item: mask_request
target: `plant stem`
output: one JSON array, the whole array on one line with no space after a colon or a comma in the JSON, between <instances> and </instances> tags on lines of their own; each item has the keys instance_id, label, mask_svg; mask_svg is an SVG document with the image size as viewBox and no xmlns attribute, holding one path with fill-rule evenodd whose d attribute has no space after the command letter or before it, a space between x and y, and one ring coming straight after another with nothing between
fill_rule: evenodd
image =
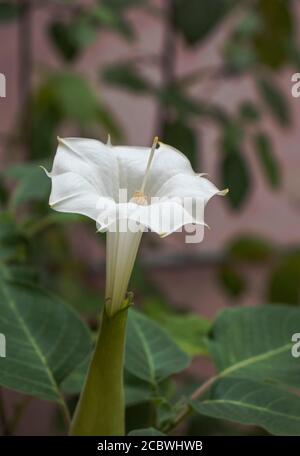
<instances>
[{"instance_id":1,"label":"plant stem","mask_svg":"<svg viewBox=\"0 0 300 456\"><path fill-rule=\"evenodd\" d=\"M189 416L192 411L192 408L190 404L186 404L180 411L173 421L167 424L162 430L164 432L168 432L172 430L178 426L181 422ZM191 401L199 399L211 386L219 377L220 376L214 376L210 378L205 382L197 389L194 392L190 397Z\"/></svg>"},{"instance_id":2,"label":"plant stem","mask_svg":"<svg viewBox=\"0 0 300 456\"><path fill-rule=\"evenodd\" d=\"M100 332L85 384L74 415L70 431L70 435L96 435L109 436L124 435L125 431L125 412L123 382L124 353L127 315L128 311L127 309L120 311L111 317L108 317L104 308Z\"/></svg>"}]
</instances>

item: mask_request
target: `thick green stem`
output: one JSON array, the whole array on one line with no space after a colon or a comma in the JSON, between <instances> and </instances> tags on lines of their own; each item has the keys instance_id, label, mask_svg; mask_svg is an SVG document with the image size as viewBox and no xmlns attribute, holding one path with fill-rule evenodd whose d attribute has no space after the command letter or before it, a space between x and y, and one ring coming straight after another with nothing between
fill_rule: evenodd
<instances>
[{"instance_id":1,"label":"thick green stem","mask_svg":"<svg viewBox=\"0 0 300 456\"><path fill-rule=\"evenodd\" d=\"M125 413L123 379L124 355L126 328L126 324L128 309L120 311L110 318L104 309L100 332L93 357L90 366L86 382L80 397L73 419L70 431L70 435L89 435L112 436L124 435L125 431Z\"/></svg>"}]
</instances>

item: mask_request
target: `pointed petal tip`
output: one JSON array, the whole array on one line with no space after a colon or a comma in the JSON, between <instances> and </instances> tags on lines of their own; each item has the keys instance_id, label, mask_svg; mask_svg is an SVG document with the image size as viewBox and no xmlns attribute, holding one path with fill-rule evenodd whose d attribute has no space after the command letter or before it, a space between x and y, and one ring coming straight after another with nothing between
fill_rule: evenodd
<instances>
[{"instance_id":1,"label":"pointed petal tip","mask_svg":"<svg viewBox=\"0 0 300 456\"><path fill-rule=\"evenodd\" d=\"M107 146L112 147L111 136L109 133L108 136L106 144Z\"/></svg>"},{"instance_id":2,"label":"pointed petal tip","mask_svg":"<svg viewBox=\"0 0 300 456\"><path fill-rule=\"evenodd\" d=\"M225 189L220 191L219 194L221 196L226 196L229 192L229 188L227 188Z\"/></svg>"},{"instance_id":3,"label":"pointed petal tip","mask_svg":"<svg viewBox=\"0 0 300 456\"><path fill-rule=\"evenodd\" d=\"M50 172L43 166L42 165L38 165L40 169L41 168L50 179L51 177L51 172Z\"/></svg>"}]
</instances>

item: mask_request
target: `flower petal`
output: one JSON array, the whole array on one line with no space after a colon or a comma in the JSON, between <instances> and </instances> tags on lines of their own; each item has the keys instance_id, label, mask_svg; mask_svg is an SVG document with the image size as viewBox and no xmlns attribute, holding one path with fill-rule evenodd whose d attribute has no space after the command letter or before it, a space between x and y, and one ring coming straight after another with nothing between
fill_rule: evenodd
<instances>
[{"instance_id":1,"label":"flower petal","mask_svg":"<svg viewBox=\"0 0 300 456\"><path fill-rule=\"evenodd\" d=\"M150 171L148 180L145 189L145 194L150 197L156 194L162 185L170 178L179 173L184 173L187 175L195 175L189 161L185 155L172 147L159 142L159 147L155 152L154 159ZM116 146L111 148L118 159L119 165L119 187L128 189L128 199L130 200L134 193L140 189L142 183L146 168L151 148L139 147Z\"/></svg>"},{"instance_id":2,"label":"flower petal","mask_svg":"<svg viewBox=\"0 0 300 456\"><path fill-rule=\"evenodd\" d=\"M111 152L111 148L97 140L80 138L67 138L63 139L59 138L59 142L50 177L69 172L82 176L94 189L99 196L107 196L117 198L118 194L118 163L115 155Z\"/></svg>"},{"instance_id":3,"label":"flower petal","mask_svg":"<svg viewBox=\"0 0 300 456\"><path fill-rule=\"evenodd\" d=\"M51 176L52 182L52 188L49 203L52 208L60 212L67 212L85 215L95 220L96 220L99 212L98 205L99 196L91 184L81 176L72 172L65 172L65 173Z\"/></svg>"},{"instance_id":4,"label":"flower petal","mask_svg":"<svg viewBox=\"0 0 300 456\"><path fill-rule=\"evenodd\" d=\"M162 198L184 198L201 199L206 204L212 196L218 194L222 195L224 191L221 191L211 182L207 179L195 174L191 175L181 173L174 176L166 182L164 184L160 189L155 196Z\"/></svg>"}]
</instances>

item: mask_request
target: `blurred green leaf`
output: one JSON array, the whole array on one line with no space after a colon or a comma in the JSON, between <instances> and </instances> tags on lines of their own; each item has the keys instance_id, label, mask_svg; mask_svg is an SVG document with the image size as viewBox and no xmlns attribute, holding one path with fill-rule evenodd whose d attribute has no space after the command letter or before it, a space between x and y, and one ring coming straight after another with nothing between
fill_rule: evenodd
<instances>
[{"instance_id":1,"label":"blurred green leaf","mask_svg":"<svg viewBox=\"0 0 300 456\"><path fill-rule=\"evenodd\" d=\"M2 212L0 215L0 261L4 262L7 261L25 261L28 251L28 246L27 242L16 223L8 213Z\"/></svg>"},{"instance_id":2,"label":"blurred green leaf","mask_svg":"<svg viewBox=\"0 0 300 456\"><path fill-rule=\"evenodd\" d=\"M46 157L53 153L54 148L59 126L62 121L71 121L81 128L94 127L99 128L100 125L115 138L120 138L120 131L118 126L109 111L98 98L86 80L79 74L67 72L59 72L50 74L38 88L31 101L29 107L29 112L25 113L29 121L29 125L25 124L29 137L28 141L31 148L31 156L35 158Z\"/></svg>"},{"instance_id":3,"label":"blurred green leaf","mask_svg":"<svg viewBox=\"0 0 300 456\"><path fill-rule=\"evenodd\" d=\"M220 283L226 292L230 297L235 298L240 297L245 291L247 287L244 277L241 275L240 271L236 269L233 265L227 264L223 264L220 268L218 272L218 279Z\"/></svg>"},{"instance_id":4,"label":"blurred green leaf","mask_svg":"<svg viewBox=\"0 0 300 456\"><path fill-rule=\"evenodd\" d=\"M250 101L246 101L242 103L241 104L239 108L239 114L240 118L242 121L251 122L256 122L260 120L260 113L257 106L251 102Z\"/></svg>"},{"instance_id":5,"label":"blurred green leaf","mask_svg":"<svg viewBox=\"0 0 300 456\"><path fill-rule=\"evenodd\" d=\"M129 64L114 64L116 65L111 65L105 68L103 72L103 76L104 80L110 84L115 86L119 86L123 88L131 91L135 93L143 93L147 92L151 89L149 83L139 75L138 70Z\"/></svg>"},{"instance_id":6,"label":"blurred green leaf","mask_svg":"<svg viewBox=\"0 0 300 456\"><path fill-rule=\"evenodd\" d=\"M17 181L17 184L10 200L10 206L16 209L19 205L33 201L45 201L48 199L50 192L50 181L42 170L37 162L32 162L30 163L24 163L12 166L6 169L5 176L12 178ZM49 163L44 161L43 164L47 167Z\"/></svg>"},{"instance_id":7,"label":"blurred green leaf","mask_svg":"<svg viewBox=\"0 0 300 456\"><path fill-rule=\"evenodd\" d=\"M169 144L183 152L188 158L192 165L193 169L199 168L198 163L198 139L195 131L182 120L178 119L174 121L169 121L165 123L163 133L163 141Z\"/></svg>"},{"instance_id":8,"label":"blurred green leaf","mask_svg":"<svg viewBox=\"0 0 300 456\"><path fill-rule=\"evenodd\" d=\"M257 156L265 176L270 186L274 189L279 188L281 181L280 167L276 157L273 153L271 141L269 137L265 134L261 132L257 132L254 137L254 143L256 150Z\"/></svg>"},{"instance_id":9,"label":"blurred green leaf","mask_svg":"<svg viewBox=\"0 0 300 456\"><path fill-rule=\"evenodd\" d=\"M123 12L121 8L109 1L102 1L102 4L93 8L90 12L90 18L98 24L98 25L115 31L122 35L125 39L132 40L135 35L134 30L130 22L125 19L122 14Z\"/></svg>"},{"instance_id":10,"label":"blurred green leaf","mask_svg":"<svg viewBox=\"0 0 300 456\"><path fill-rule=\"evenodd\" d=\"M223 188L228 188L229 192L226 199L234 210L240 209L245 202L247 197L249 194L251 186L251 179L245 157L237 149L226 152L221 162L221 180Z\"/></svg>"},{"instance_id":11,"label":"blurred green leaf","mask_svg":"<svg viewBox=\"0 0 300 456\"><path fill-rule=\"evenodd\" d=\"M4 22L8 22L14 20L18 18L22 12L22 8L21 5L15 4L10 1L1 1L0 6L0 23Z\"/></svg>"},{"instance_id":12,"label":"blurred green leaf","mask_svg":"<svg viewBox=\"0 0 300 456\"><path fill-rule=\"evenodd\" d=\"M283 126L287 126L291 124L290 112L289 107L287 101L278 86L274 82L268 79L259 79L257 83L258 90L263 100L270 111L279 124Z\"/></svg>"},{"instance_id":13,"label":"blurred green leaf","mask_svg":"<svg viewBox=\"0 0 300 456\"><path fill-rule=\"evenodd\" d=\"M66 61L72 61L79 56L80 52L93 41L96 35L96 30L95 25L86 18L83 17L70 23L65 23L61 21L56 21L50 24L49 31L49 35L55 48Z\"/></svg>"},{"instance_id":14,"label":"blurred green leaf","mask_svg":"<svg viewBox=\"0 0 300 456\"><path fill-rule=\"evenodd\" d=\"M254 37L254 43L257 55L262 63L274 69L278 69L287 61L290 44L293 35L292 4L289 0L258 0L256 5L256 10L261 22L261 26L259 31Z\"/></svg>"},{"instance_id":15,"label":"blurred green leaf","mask_svg":"<svg viewBox=\"0 0 300 456\"><path fill-rule=\"evenodd\" d=\"M158 90L156 94L159 99L161 103L170 108L174 109L176 113L183 117L190 115L196 115L203 114L203 110L199 104L199 103L194 100L190 96L186 95L180 87L175 85L171 85L171 86Z\"/></svg>"},{"instance_id":16,"label":"blurred green leaf","mask_svg":"<svg viewBox=\"0 0 300 456\"><path fill-rule=\"evenodd\" d=\"M207 37L222 20L235 4L235 0L202 0L200 3L199 0L174 0L174 23L177 28L182 34L188 44L193 45L197 44L200 41Z\"/></svg>"},{"instance_id":17,"label":"blurred green leaf","mask_svg":"<svg viewBox=\"0 0 300 456\"><path fill-rule=\"evenodd\" d=\"M71 309L54 296L36 286L17 281L12 278L8 270L1 270L0 285L1 304L0 319L1 329L6 336L7 346L7 358L0 358L0 384L6 387L44 399L62 402L62 398L59 389L60 384L87 355L90 350L90 334L86 327Z\"/></svg>"},{"instance_id":18,"label":"blurred green leaf","mask_svg":"<svg viewBox=\"0 0 300 456\"><path fill-rule=\"evenodd\" d=\"M151 428L147 428L130 431L128 435L131 436L164 436L165 434L154 428L150 427Z\"/></svg>"},{"instance_id":19,"label":"blurred green leaf","mask_svg":"<svg viewBox=\"0 0 300 456\"><path fill-rule=\"evenodd\" d=\"M229 243L227 250L230 258L235 260L254 263L260 262L268 260L271 256L273 251L272 245L265 239L251 234L247 235L239 236Z\"/></svg>"},{"instance_id":20,"label":"blurred green leaf","mask_svg":"<svg viewBox=\"0 0 300 456\"><path fill-rule=\"evenodd\" d=\"M151 299L144 304L144 309L148 316L156 321L168 334L177 345L190 357L207 354L207 348L205 342L205 338L210 328L211 324L210 322L199 315L188 313L177 313L158 302L157 303Z\"/></svg>"},{"instance_id":21,"label":"blurred green leaf","mask_svg":"<svg viewBox=\"0 0 300 456\"><path fill-rule=\"evenodd\" d=\"M163 329L158 325L145 316L131 309L129 313L127 334L126 347L126 362L125 360L126 369L135 376L153 385L175 373L179 372L186 368L189 362L187 355L177 346Z\"/></svg>"},{"instance_id":22,"label":"blurred green leaf","mask_svg":"<svg viewBox=\"0 0 300 456\"><path fill-rule=\"evenodd\" d=\"M300 251L296 249L293 253L284 256L275 267L270 276L268 287L268 300L273 303L300 304Z\"/></svg>"},{"instance_id":23,"label":"blurred green leaf","mask_svg":"<svg viewBox=\"0 0 300 456\"><path fill-rule=\"evenodd\" d=\"M224 51L223 52L225 63L226 68L231 72L235 74L242 73L250 69L252 65L256 62L256 55L253 49L249 43L240 42L237 40L233 39L225 43Z\"/></svg>"}]
</instances>

